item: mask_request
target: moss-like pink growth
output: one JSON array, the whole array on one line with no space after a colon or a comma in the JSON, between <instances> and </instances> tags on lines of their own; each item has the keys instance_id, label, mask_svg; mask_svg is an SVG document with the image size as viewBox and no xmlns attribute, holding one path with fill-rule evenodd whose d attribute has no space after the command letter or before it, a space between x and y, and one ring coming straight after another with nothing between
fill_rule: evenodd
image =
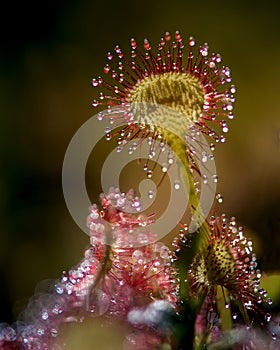
<instances>
[{"instance_id":1,"label":"moss-like pink growth","mask_svg":"<svg viewBox=\"0 0 280 350\"><path fill-rule=\"evenodd\" d=\"M82 322L89 317L102 317L102 323L109 325L113 322L119 322L132 333L127 337L126 349L136 349L133 344L134 335L143 340L143 349L147 349L150 341L160 343L167 340L160 327L162 323L160 317L164 315L162 307L169 313L175 312L178 302L178 284L177 271L172 265L173 255L165 245L156 241L156 236L148 230L151 219L138 214L140 207L139 199L131 191L126 194L122 193L117 189L111 189L108 194L101 194L101 208L94 204L91 208L87 223L90 231L90 245L85 251L83 259L74 267L67 272L64 272L59 280L49 286L48 290L33 297L22 314L21 321L11 326L4 324L0 324L0 349L47 350L59 349L61 328L68 323ZM134 315L140 312L137 307L145 310L150 304L157 309L148 319L139 316L140 327L133 317L127 318L130 311ZM145 334L149 335L150 340L144 342ZM148 312L141 311L145 317Z\"/></svg>"}]
</instances>

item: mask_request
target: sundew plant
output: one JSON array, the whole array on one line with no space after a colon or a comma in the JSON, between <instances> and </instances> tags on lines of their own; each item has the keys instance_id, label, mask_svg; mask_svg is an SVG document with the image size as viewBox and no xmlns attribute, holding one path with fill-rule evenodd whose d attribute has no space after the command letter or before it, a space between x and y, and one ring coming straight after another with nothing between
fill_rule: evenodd
<instances>
[{"instance_id":1,"label":"sundew plant","mask_svg":"<svg viewBox=\"0 0 280 350\"><path fill-rule=\"evenodd\" d=\"M85 164L78 150L86 138L98 140L104 138L114 145L114 164L102 173L102 178L118 177L122 167L133 159L137 159L139 169L149 181L154 180L154 174L160 168L160 178L153 188L150 183L138 193L136 187L124 193L111 179L100 196L100 204L90 205L88 218L83 218L90 241L80 262L54 282L44 291L35 295L13 325L0 324L0 349L32 349L36 350L85 349L159 350L218 349L280 349L279 326L272 314L272 300L261 285L261 274L252 241L246 234L236 218L220 212L219 204L223 202L223 196L216 191L219 170L215 166L214 152L216 144L223 144L232 122L236 88L232 83L230 68L222 64L222 56L209 52L208 44L197 46L193 36L184 41L178 30L173 37L167 32L154 49L146 38L142 47L132 38L130 53L123 52L119 46L107 54L108 61L102 74L92 80L95 96L92 104L97 113L85 127L79 130L69 145L63 171L64 194L69 210L76 222L77 197L73 197L73 187L77 191L71 170L84 166L81 173L84 177ZM156 196L165 190L163 183L167 176L170 180L170 204L162 203L166 210L161 214L149 211L149 206ZM171 231L176 233L172 245L161 242ZM86 337L83 328L88 330L95 337ZM100 345L101 337L106 341Z\"/></svg>"}]
</instances>

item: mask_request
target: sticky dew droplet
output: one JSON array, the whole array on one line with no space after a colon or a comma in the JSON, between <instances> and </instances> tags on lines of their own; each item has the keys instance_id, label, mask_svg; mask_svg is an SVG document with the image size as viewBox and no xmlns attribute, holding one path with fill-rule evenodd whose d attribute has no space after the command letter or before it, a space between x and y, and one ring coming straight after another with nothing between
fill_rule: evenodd
<instances>
[{"instance_id":1,"label":"sticky dew droplet","mask_svg":"<svg viewBox=\"0 0 280 350\"><path fill-rule=\"evenodd\" d=\"M223 203L223 198L221 194L219 192L216 196L217 201L219 204Z\"/></svg>"},{"instance_id":2,"label":"sticky dew droplet","mask_svg":"<svg viewBox=\"0 0 280 350\"><path fill-rule=\"evenodd\" d=\"M193 37L191 37L189 38L189 42L188 42L190 47L196 46L195 45L196 43Z\"/></svg>"},{"instance_id":3,"label":"sticky dew droplet","mask_svg":"<svg viewBox=\"0 0 280 350\"><path fill-rule=\"evenodd\" d=\"M151 160L152 159L155 157L156 153L154 149L150 149L149 154L148 152L148 156Z\"/></svg>"},{"instance_id":4,"label":"sticky dew droplet","mask_svg":"<svg viewBox=\"0 0 280 350\"><path fill-rule=\"evenodd\" d=\"M99 113L98 113L97 117L99 121L102 121L104 117L103 113L101 112Z\"/></svg>"},{"instance_id":5,"label":"sticky dew droplet","mask_svg":"<svg viewBox=\"0 0 280 350\"><path fill-rule=\"evenodd\" d=\"M143 257L143 252L140 250L135 250L132 255L133 258L137 261Z\"/></svg>"},{"instance_id":6,"label":"sticky dew droplet","mask_svg":"<svg viewBox=\"0 0 280 350\"><path fill-rule=\"evenodd\" d=\"M218 176L216 174L212 176L214 184L215 183L219 182L218 181Z\"/></svg>"},{"instance_id":7,"label":"sticky dew droplet","mask_svg":"<svg viewBox=\"0 0 280 350\"><path fill-rule=\"evenodd\" d=\"M103 70L105 74L109 73L110 69L110 66L107 64L105 65Z\"/></svg>"},{"instance_id":8,"label":"sticky dew droplet","mask_svg":"<svg viewBox=\"0 0 280 350\"><path fill-rule=\"evenodd\" d=\"M174 162L174 158L173 154L169 154L168 157L168 162L171 166Z\"/></svg>"},{"instance_id":9,"label":"sticky dew droplet","mask_svg":"<svg viewBox=\"0 0 280 350\"><path fill-rule=\"evenodd\" d=\"M171 36L169 32L166 32L165 36L165 40L168 41L170 41L171 37Z\"/></svg>"},{"instance_id":10,"label":"sticky dew droplet","mask_svg":"<svg viewBox=\"0 0 280 350\"><path fill-rule=\"evenodd\" d=\"M92 105L92 106L96 108L97 107L99 106L99 102L97 100L93 100Z\"/></svg>"},{"instance_id":11,"label":"sticky dew droplet","mask_svg":"<svg viewBox=\"0 0 280 350\"><path fill-rule=\"evenodd\" d=\"M268 322L270 322L272 317L270 313L266 313L265 316L265 320Z\"/></svg>"},{"instance_id":12,"label":"sticky dew droplet","mask_svg":"<svg viewBox=\"0 0 280 350\"><path fill-rule=\"evenodd\" d=\"M226 141L226 137L225 139L224 135L221 135L220 137L220 141L221 143L225 143Z\"/></svg>"},{"instance_id":13,"label":"sticky dew droplet","mask_svg":"<svg viewBox=\"0 0 280 350\"><path fill-rule=\"evenodd\" d=\"M147 177L150 178L153 176L153 171L152 170L148 170L147 173Z\"/></svg>"},{"instance_id":14,"label":"sticky dew droplet","mask_svg":"<svg viewBox=\"0 0 280 350\"><path fill-rule=\"evenodd\" d=\"M0 328L1 331L0 336L0 341L3 340L10 342L16 340L16 332L12 327L8 326L4 325L6 326Z\"/></svg>"},{"instance_id":15,"label":"sticky dew droplet","mask_svg":"<svg viewBox=\"0 0 280 350\"><path fill-rule=\"evenodd\" d=\"M111 128L107 126L104 131L106 134L111 132Z\"/></svg>"},{"instance_id":16,"label":"sticky dew droplet","mask_svg":"<svg viewBox=\"0 0 280 350\"><path fill-rule=\"evenodd\" d=\"M163 259L167 259L169 256L169 251L168 247L164 246L160 249L160 257Z\"/></svg>"},{"instance_id":17,"label":"sticky dew droplet","mask_svg":"<svg viewBox=\"0 0 280 350\"><path fill-rule=\"evenodd\" d=\"M203 163L207 162L207 158L208 160L206 152L202 152L202 158L201 159Z\"/></svg>"},{"instance_id":18,"label":"sticky dew droplet","mask_svg":"<svg viewBox=\"0 0 280 350\"><path fill-rule=\"evenodd\" d=\"M92 85L93 87L97 87L99 84L97 79L95 78L93 78L92 81Z\"/></svg>"},{"instance_id":19,"label":"sticky dew droplet","mask_svg":"<svg viewBox=\"0 0 280 350\"><path fill-rule=\"evenodd\" d=\"M168 171L168 167L166 163L164 163L163 162L162 167L161 169L163 173L166 173Z\"/></svg>"},{"instance_id":20,"label":"sticky dew droplet","mask_svg":"<svg viewBox=\"0 0 280 350\"><path fill-rule=\"evenodd\" d=\"M222 131L225 133L227 133L229 130L228 126L225 124L222 126Z\"/></svg>"}]
</instances>

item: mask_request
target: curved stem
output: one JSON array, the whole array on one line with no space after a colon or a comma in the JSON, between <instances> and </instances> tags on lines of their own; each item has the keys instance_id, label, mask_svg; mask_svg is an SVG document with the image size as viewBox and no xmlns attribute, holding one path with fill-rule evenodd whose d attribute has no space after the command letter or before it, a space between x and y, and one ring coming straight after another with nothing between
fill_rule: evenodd
<instances>
[{"instance_id":1,"label":"curved stem","mask_svg":"<svg viewBox=\"0 0 280 350\"><path fill-rule=\"evenodd\" d=\"M207 243L210 237L210 230L201 208L200 201L195 185L194 176L191 170L189 159L187 153L187 147L185 142L178 136L170 132L165 132L164 135L167 142L169 146L177 157L181 161L180 172L185 190L189 198L189 204L191 212L195 221L196 226L198 227L196 231L200 234L201 238L199 239Z\"/></svg>"},{"instance_id":2,"label":"curved stem","mask_svg":"<svg viewBox=\"0 0 280 350\"><path fill-rule=\"evenodd\" d=\"M196 190L194 176L190 166L189 158L187 152L187 145L180 137L170 132L166 132L164 136L168 144L174 153L179 159L181 162L180 172L185 190L189 198L189 207L195 221L195 225L197 226L196 233L193 237L192 245L188 252L188 256L184 258L184 268L190 265L196 253L207 246L211 235L210 228L202 210L199 197ZM217 295L217 305L222 323L222 329L227 330L232 328L232 324L231 313L229 309L225 309L224 303L227 302L228 296L224 290L221 290ZM185 288L181 288L181 294L182 298L188 297L188 291L189 287L187 282ZM192 308L199 312L199 304L192 303ZM186 277L186 271L179 271L183 272L183 276ZM194 318L192 322L196 322Z\"/></svg>"},{"instance_id":3,"label":"curved stem","mask_svg":"<svg viewBox=\"0 0 280 350\"><path fill-rule=\"evenodd\" d=\"M232 318L230 309L225 307L225 303L229 305L229 297L228 293L226 289L218 286L217 289L217 297L216 295L217 308L222 322L221 327L222 331L226 331L231 329L232 327Z\"/></svg>"}]
</instances>

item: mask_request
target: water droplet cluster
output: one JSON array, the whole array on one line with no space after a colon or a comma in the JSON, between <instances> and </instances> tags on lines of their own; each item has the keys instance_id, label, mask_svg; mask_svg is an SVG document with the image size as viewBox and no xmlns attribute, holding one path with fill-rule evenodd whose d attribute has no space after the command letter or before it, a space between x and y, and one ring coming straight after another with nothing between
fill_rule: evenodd
<instances>
[{"instance_id":1,"label":"water droplet cluster","mask_svg":"<svg viewBox=\"0 0 280 350\"><path fill-rule=\"evenodd\" d=\"M246 315L248 310L254 313L258 319L263 316L262 326L271 320L271 314L266 314L260 309L260 304L272 305L271 299L267 297L267 292L260 287L260 282L261 274L257 267L257 260L252 248L252 241L245 236L243 228L236 225L236 220L233 216L229 221L224 214L220 217L211 217L208 223L211 234L208 241L195 256L188 270L188 276L191 288L191 294L196 295L198 291L206 293L210 307L212 310L216 302L215 297L218 286L228 291L230 302L225 301L225 308L231 308L233 321L237 319L240 313L243 317L246 323L248 320Z\"/></svg>"},{"instance_id":2,"label":"water droplet cluster","mask_svg":"<svg viewBox=\"0 0 280 350\"><path fill-rule=\"evenodd\" d=\"M112 319L119 319L125 323L127 313L137 305L148 305L156 298L163 301L168 308L174 311L178 302L178 280L176 268L171 264L173 255L169 249L162 243L156 242L156 237L149 230L150 219L138 214L140 206L139 198L131 191L122 194L118 189L112 188L109 193L101 195L101 210L96 204L91 207L87 222L90 232L90 246L85 250L83 259L74 267L67 272L63 272L59 280L51 284L46 292L35 295L30 301L19 320L12 326L0 323L0 349L7 349L58 350L62 349L57 341L61 326L67 323L82 322L88 317L103 317L108 323ZM154 318L150 315L151 328L159 320L158 313Z\"/></svg>"}]
</instances>

